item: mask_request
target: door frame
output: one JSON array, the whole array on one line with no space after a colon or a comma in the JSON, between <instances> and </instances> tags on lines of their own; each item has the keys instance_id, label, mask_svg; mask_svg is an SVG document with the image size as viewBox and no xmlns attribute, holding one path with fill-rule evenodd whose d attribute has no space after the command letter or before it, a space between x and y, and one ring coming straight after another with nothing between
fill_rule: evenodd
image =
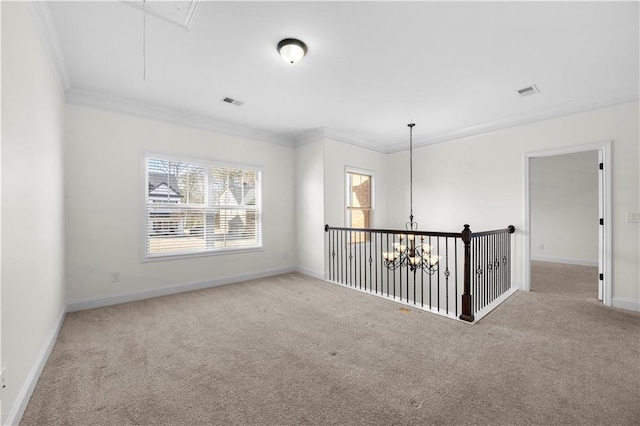
<instances>
[{"instance_id":1,"label":"door frame","mask_svg":"<svg viewBox=\"0 0 640 426\"><path fill-rule=\"evenodd\" d=\"M611 140L587 144L525 153L524 160L524 169L525 197L523 242L524 246L524 267L523 290L530 291L531 287L531 223L530 162L531 158L553 156L590 151L597 151L603 165L603 170L601 175L603 191L599 191L599 205L604 213L604 236L599 248L599 256L603 261L599 268L603 276L603 304L611 307L612 301L612 243L611 174Z\"/></svg>"}]
</instances>

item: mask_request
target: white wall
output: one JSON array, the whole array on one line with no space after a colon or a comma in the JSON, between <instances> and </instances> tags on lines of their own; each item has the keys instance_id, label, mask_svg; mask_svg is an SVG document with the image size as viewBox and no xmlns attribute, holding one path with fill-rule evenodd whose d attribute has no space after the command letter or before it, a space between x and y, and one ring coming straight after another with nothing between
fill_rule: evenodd
<instances>
[{"instance_id":1,"label":"white wall","mask_svg":"<svg viewBox=\"0 0 640 426\"><path fill-rule=\"evenodd\" d=\"M640 288L638 284L640 251L639 247L640 231L638 224L626 223L625 212L638 211L640 202L639 165L639 104L634 102L553 119L440 144L414 149L414 213L422 229L449 231L460 231L464 223L469 223L474 231L503 228L512 223L517 228L514 237L514 281L521 284L524 279L523 229L524 225L524 161L525 153L612 140L613 280L614 305L617 298L640 301ZM408 164L407 151L389 155L390 188L406 187L405 170ZM389 191L389 206L408 206L408 192ZM396 227L404 223L406 214L403 210L389 209L390 220Z\"/></svg>"},{"instance_id":2,"label":"white wall","mask_svg":"<svg viewBox=\"0 0 640 426\"><path fill-rule=\"evenodd\" d=\"M20 414L19 394L26 395L30 377L37 379L38 358L55 331L65 306L64 277L63 158L64 124L64 106L53 72L39 40L26 2L2 2L2 189L2 261L2 359L7 386L2 396L2 422Z\"/></svg>"},{"instance_id":3,"label":"white wall","mask_svg":"<svg viewBox=\"0 0 640 426\"><path fill-rule=\"evenodd\" d=\"M564 262L598 266L598 221L599 217L598 194L598 151L585 152L545 157L535 157L530 160L531 256L533 260Z\"/></svg>"},{"instance_id":4,"label":"white wall","mask_svg":"<svg viewBox=\"0 0 640 426\"><path fill-rule=\"evenodd\" d=\"M365 170L373 173L375 190L374 195L375 202L373 216L373 227L382 228L386 225L387 219L386 209L387 187L387 155L329 139L325 139L324 144L324 194L325 201L324 208L326 224L336 227L346 227L346 176L345 171L347 167Z\"/></svg>"},{"instance_id":5,"label":"white wall","mask_svg":"<svg viewBox=\"0 0 640 426\"><path fill-rule=\"evenodd\" d=\"M72 301L127 292L151 291L169 286L225 280L275 273L293 269L295 247L294 148L223 135L132 115L78 105L67 105L66 185L67 263L68 299ZM144 188L143 155L145 151L255 165L263 167L263 251L258 251L159 261L141 262L143 247ZM112 272L119 272L121 281L113 284L110 278Z\"/></svg>"},{"instance_id":6,"label":"white wall","mask_svg":"<svg viewBox=\"0 0 640 426\"><path fill-rule=\"evenodd\" d=\"M375 177L375 185L374 228L386 225L387 161L386 155L366 149L325 138L319 135L318 139L298 146L296 150L297 243L298 253L297 264L300 271L306 274L323 278L325 271L325 237L324 226L345 227L346 191L345 171L347 167L365 170L373 173Z\"/></svg>"},{"instance_id":7,"label":"white wall","mask_svg":"<svg viewBox=\"0 0 640 426\"><path fill-rule=\"evenodd\" d=\"M324 227L325 223L324 210L324 172L323 168L324 154L324 144L320 141L316 141L296 147L296 214L297 256L296 261L300 271L311 276L324 277Z\"/></svg>"}]
</instances>

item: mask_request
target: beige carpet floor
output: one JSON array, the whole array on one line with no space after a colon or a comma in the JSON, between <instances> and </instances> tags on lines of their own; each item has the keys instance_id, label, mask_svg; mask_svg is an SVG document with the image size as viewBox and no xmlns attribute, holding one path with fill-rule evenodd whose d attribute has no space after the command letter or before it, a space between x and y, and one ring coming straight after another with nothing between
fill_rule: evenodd
<instances>
[{"instance_id":1,"label":"beige carpet floor","mask_svg":"<svg viewBox=\"0 0 640 426\"><path fill-rule=\"evenodd\" d=\"M534 268L534 292L518 292L474 326L451 320L297 274L287 275L69 314L22 420L22 425L254 425L359 424L364 425L472 424L503 425L531 424L550 425L637 425L640 421L640 314L602 306L589 289L574 295L573 287L588 287L592 273L579 267L537 263Z\"/></svg>"}]
</instances>

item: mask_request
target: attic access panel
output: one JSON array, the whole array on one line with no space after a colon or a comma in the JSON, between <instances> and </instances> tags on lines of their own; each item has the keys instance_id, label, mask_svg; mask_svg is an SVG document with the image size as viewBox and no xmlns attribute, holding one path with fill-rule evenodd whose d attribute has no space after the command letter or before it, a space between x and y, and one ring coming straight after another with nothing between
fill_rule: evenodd
<instances>
[{"instance_id":1,"label":"attic access panel","mask_svg":"<svg viewBox=\"0 0 640 426\"><path fill-rule=\"evenodd\" d=\"M152 15L167 21L178 25L188 30L190 29L194 18L200 4L200 0L184 1L170 1L149 0L145 1L123 1L123 3L140 10L145 10L148 15Z\"/></svg>"}]
</instances>

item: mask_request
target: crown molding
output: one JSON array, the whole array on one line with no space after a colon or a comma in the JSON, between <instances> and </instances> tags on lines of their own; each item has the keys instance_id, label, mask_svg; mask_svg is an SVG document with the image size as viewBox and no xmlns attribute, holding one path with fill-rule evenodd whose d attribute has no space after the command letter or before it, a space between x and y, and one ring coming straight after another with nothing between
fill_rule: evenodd
<instances>
[{"instance_id":1,"label":"crown molding","mask_svg":"<svg viewBox=\"0 0 640 426\"><path fill-rule=\"evenodd\" d=\"M322 141L328 139L381 153L389 153L385 146L357 136L333 129L325 127L321 127L302 133L294 138L296 146L300 146L315 142Z\"/></svg>"},{"instance_id":2,"label":"crown molding","mask_svg":"<svg viewBox=\"0 0 640 426\"><path fill-rule=\"evenodd\" d=\"M193 113L177 109L165 107L95 92L71 88L66 91L66 99L68 103L81 104L141 116L158 120L224 134L286 146L294 146L294 141L291 137L275 134Z\"/></svg>"},{"instance_id":3,"label":"crown molding","mask_svg":"<svg viewBox=\"0 0 640 426\"><path fill-rule=\"evenodd\" d=\"M571 102L558 106L543 109L530 113L505 118L452 131L440 133L423 138L414 139L414 149L424 146L442 143L501 130L565 116L631 102L637 102L640 97L634 88L615 92ZM388 146L387 153L399 152L409 149L405 142Z\"/></svg>"},{"instance_id":4,"label":"crown molding","mask_svg":"<svg viewBox=\"0 0 640 426\"><path fill-rule=\"evenodd\" d=\"M46 54L52 66L59 88L64 99L66 90L70 87L70 81L61 46L59 40L52 18L48 3L45 1L29 1L28 3L33 22Z\"/></svg>"},{"instance_id":5,"label":"crown molding","mask_svg":"<svg viewBox=\"0 0 640 426\"><path fill-rule=\"evenodd\" d=\"M325 128L325 138L339 142L363 148L380 153L389 153L389 146L378 143L367 139L334 129L329 128Z\"/></svg>"},{"instance_id":6,"label":"crown molding","mask_svg":"<svg viewBox=\"0 0 640 426\"><path fill-rule=\"evenodd\" d=\"M322 127L320 128L316 128L305 132L295 136L294 141L296 146L301 146L306 145L311 143L323 141L325 138L325 132L326 128Z\"/></svg>"}]
</instances>

